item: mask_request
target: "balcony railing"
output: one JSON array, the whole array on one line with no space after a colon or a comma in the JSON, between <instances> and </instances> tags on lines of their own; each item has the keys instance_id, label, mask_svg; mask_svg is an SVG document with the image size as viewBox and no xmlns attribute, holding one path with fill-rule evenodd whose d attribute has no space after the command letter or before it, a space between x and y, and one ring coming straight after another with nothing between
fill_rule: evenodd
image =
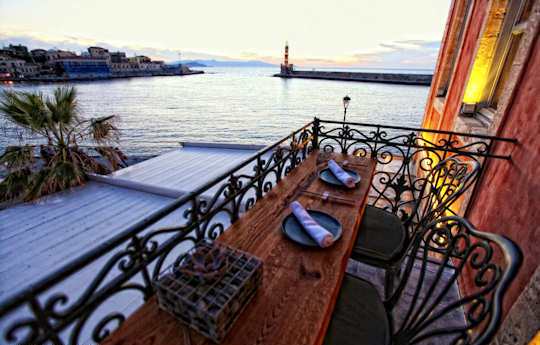
<instances>
[{"instance_id":1,"label":"balcony railing","mask_svg":"<svg viewBox=\"0 0 540 345\"><path fill-rule=\"evenodd\" d=\"M372 183L370 203L406 217L407 211L414 202L423 174L433 168L437 161L452 155L462 155L478 161L483 165L487 159L509 159L509 156L492 154L494 143L512 143L511 139L402 127L315 120L257 153L203 186L175 200L124 231L84 253L74 260L50 272L44 279L5 296L0 303L0 326L3 342L10 344L36 344L46 342L57 344L79 344L85 342L100 342L122 323L130 312L154 294L151 282L163 268L195 243L204 238L215 239L294 169L301 167L303 161L313 150L336 151L377 159L378 167ZM155 228L156 223L173 213L183 215L175 227ZM75 280L84 281L85 289L70 288Z\"/></svg>"}]
</instances>

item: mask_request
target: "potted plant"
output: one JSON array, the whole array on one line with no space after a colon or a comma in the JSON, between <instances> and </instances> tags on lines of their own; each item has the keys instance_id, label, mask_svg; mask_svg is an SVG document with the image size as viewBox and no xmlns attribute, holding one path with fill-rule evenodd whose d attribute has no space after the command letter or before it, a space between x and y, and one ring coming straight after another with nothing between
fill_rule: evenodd
<instances>
[{"instance_id":1,"label":"potted plant","mask_svg":"<svg viewBox=\"0 0 540 345\"><path fill-rule=\"evenodd\" d=\"M19 136L19 145L8 146L0 156L0 162L8 173L0 183L0 203L4 204L19 201L27 201L68 188L83 184L88 178L88 173L106 174L125 165L125 155L116 147L119 137L119 131L115 124L115 115L96 118L83 118L80 114L77 99L77 93L75 87L58 87L49 98L41 93L21 92L6 90L0 95L0 115L10 127ZM40 144L28 144L33 141Z\"/></svg>"}]
</instances>

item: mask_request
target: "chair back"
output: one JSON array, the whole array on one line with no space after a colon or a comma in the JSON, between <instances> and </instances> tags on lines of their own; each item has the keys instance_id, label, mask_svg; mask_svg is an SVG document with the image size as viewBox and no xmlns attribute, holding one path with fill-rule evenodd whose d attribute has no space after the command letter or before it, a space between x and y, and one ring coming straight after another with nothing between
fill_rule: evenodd
<instances>
[{"instance_id":1,"label":"chair back","mask_svg":"<svg viewBox=\"0 0 540 345\"><path fill-rule=\"evenodd\" d=\"M447 215L456 215L450 208L454 202L468 190L476 181L479 176L480 170L480 164L469 156L457 155L440 161L424 178L419 178L415 182L419 191L418 197L410 217L404 222L409 230L409 235L417 229L440 217Z\"/></svg>"},{"instance_id":2,"label":"chair back","mask_svg":"<svg viewBox=\"0 0 540 345\"><path fill-rule=\"evenodd\" d=\"M393 340L392 344L399 345L426 344L426 340L435 340L437 344L488 344L495 334L501 322L503 297L509 285L516 275L523 258L518 247L510 240L497 234L481 232L475 229L464 219L450 215L433 221L416 234L401 265L402 271L396 288L391 296L385 303L392 316Z\"/></svg>"}]
</instances>

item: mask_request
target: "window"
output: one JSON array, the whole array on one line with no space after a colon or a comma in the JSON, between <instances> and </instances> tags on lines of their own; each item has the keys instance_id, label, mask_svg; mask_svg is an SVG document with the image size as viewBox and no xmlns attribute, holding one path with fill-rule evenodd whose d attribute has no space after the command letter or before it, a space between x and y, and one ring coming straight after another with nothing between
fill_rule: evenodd
<instances>
[{"instance_id":1,"label":"window","mask_svg":"<svg viewBox=\"0 0 540 345\"><path fill-rule=\"evenodd\" d=\"M479 43L475 59L465 91L461 113L465 115L472 115L482 108L491 108L496 109L509 74L521 37L514 34L514 29L525 13L527 0L503 1L493 1L485 28Z\"/></svg>"},{"instance_id":2,"label":"window","mask_svg":"<svg viewBox=\"0 0 540 345\"><path fill-rule=\"evenodd\" d=\"M437 90L436 97L445 97L447 93L453 72L454 71L457 59L461 46L467 21L470 15L472 0L468 0L461 2L461 7L457 8L457 18L459 18L453 28L449 36L448 48L450 52L443 68L442 69L442 75Z\"/></svg>"}]
</instances>

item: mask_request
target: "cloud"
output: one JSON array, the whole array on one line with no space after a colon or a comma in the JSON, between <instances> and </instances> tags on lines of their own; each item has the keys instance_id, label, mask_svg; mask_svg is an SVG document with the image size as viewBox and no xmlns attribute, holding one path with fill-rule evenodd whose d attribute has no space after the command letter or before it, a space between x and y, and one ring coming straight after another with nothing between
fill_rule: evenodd
<instances>
[{"instance_id":1,"label":"cloud","mask_svg":"<svg viewBox=\"0 0 540 345\"><path fill-rule=\"evenodd\" d=\"M373 52L365 53L360 53L353 55L350 64L364 67L409 68L424 68L429 69L434 68L437 58L440 45L440 41L412 40L402 40L390 42L381 43L378 49Z\"/></svg>"},{"instance_id":2,"label":"cloud","mask_svg":"<svg viewBox=\"0 0 540 345\"><path fill-rule=\"evenodd\" d=\"M115 44L82 37L78 37L70 35L60 36L48 36L41 34L5 30L0 32L0 45L15 44L22 44L27 46L31 49L40 48L49 49L54 48L79 52L84 51L91 45L104 47L112 51L125 51L129 56L138 55L147 55L154 59L169 61L175 61L180 59L189 60L208 60L212 59L229 61L234 60L257 60L275 64L281 63L282 56L266 55L248 51L233 57L209 53L197 52L122 44ZM333 57L315 57L290 56L290 62L300 67L353 67L384 68L423 68L430 69L434 67L437 59L440 42L416 39L381 42L378 47L370 51L366 51L353 54Z\"/></svg>"},{"instance_id":3,"label":"cloud","mask_svg":"<svg viewBox=\"0 0 540 345\"><path fill-rule=\"evenodd\" d=\"M37 34L28 33L10 32L0 32L0 45L17 44L21 44L26 46L30 49L42 48L45 49L55 49L68 50L78 52L86 51L89 46L98 46L103 47L112 51L123 51L130 55L146 55L154 59L169 61L178 60L181 54L181 59L209 59L230 60L229 57L211 54L186 51L174 49L165 49L132 45L113 44L92 39L73 36L58 36L54 37Z\"/></svg>"}]
</instances>

